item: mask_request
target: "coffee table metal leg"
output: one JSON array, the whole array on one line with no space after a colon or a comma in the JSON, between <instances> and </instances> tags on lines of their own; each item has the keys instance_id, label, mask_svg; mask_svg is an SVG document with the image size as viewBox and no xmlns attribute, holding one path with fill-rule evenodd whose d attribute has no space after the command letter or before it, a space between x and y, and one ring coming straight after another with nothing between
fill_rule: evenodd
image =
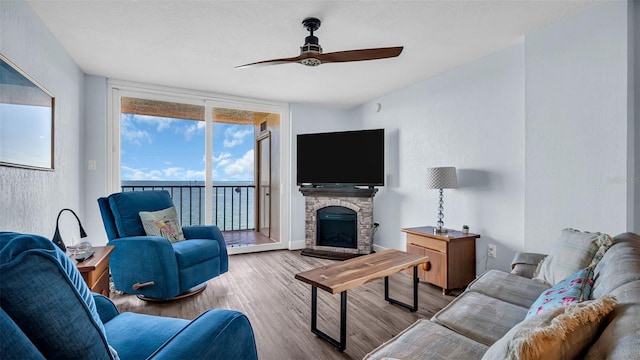
<instances>
[{"instance_id":1,"label":"coffee table metal leg","mask_svg":"<svg viewBox=\"0 0 640 360\"><path fill-rule=\"evenodd\" d=\"M384 278L384 292L385 300L392 304L394 304L408 309L412 312L418 311L418 285L419 281L418 274L418 266L413 266L413 306L399 301L389 297L389 278L388 276Z\"/></svg>"},{"instance_id":2,"label":"coffee table metal leg","mask_svg":"<svg viewBox=\"0 0 640 360\"><path fill-rule=\"evenodd\" d=\"M347 300L347 291L340 292L341 298L340 323L340 341L336 340L325 333L317 329L317 287L312 285L311 324L311 332L325 341L334 346L340 353L346 349L346 322L347 314L346 316Z\"/></svg>"}]
</instances>

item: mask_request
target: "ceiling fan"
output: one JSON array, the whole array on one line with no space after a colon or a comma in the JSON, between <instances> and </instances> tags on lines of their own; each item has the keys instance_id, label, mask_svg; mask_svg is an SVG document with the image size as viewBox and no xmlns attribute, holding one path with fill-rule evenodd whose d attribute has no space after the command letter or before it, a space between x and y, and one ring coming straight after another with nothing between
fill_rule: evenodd
<instances>
[{"instance_id":1,"label":"ceiling fan","mask_svg":"<svg viewBox=\"0 0 640 360\"><path fill-rule=\"evenodd\" d=\"M300 63L307 66L317 66L324 63L361 61L390 58L399 56L404 46L341 51L329 53L323 53L317 37L313 33L320 27L321 23L319 19L312 17L303 19L302 24L311 34L305 38L305 44L300 47L300 55L295 57L275 59L255 62L238 66L237 65L236 69L257 65L270 65L290 63Z\"/></svg>"}]
</instances>

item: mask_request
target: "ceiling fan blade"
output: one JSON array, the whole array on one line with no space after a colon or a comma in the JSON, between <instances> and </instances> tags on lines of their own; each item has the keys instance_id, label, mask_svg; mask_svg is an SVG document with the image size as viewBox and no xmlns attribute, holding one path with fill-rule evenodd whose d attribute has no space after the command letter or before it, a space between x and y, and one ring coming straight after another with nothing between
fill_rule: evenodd
<instances>
[{"instance_id":1,"label":"ceiling fan blade","mask_svg":"<svg viewBox=\"0 0 640 360\"><path fill-rule=\"evenodd\" d=\"M333 52L331 53L317 54L315 57L323 63L338 62L362 61L380 59L390 58L399 56L403 50L403 46L395 47L379 48L355 50Z\"/></svg>"},{"instance_id":2,"label":"ceiling fan blade","mask_svg":"<svg viewBox=\"0 0 640 360\"><path fill-rule=\"evenodd\" d=\"M295 62L297 62L309 56L303 54L295 57L287 58L276 59L261 61L250 63L234 67L236 68L234 69L240 69L252 66L256 66L273 65L288 63Z\"/></svg>"}]
</instances>

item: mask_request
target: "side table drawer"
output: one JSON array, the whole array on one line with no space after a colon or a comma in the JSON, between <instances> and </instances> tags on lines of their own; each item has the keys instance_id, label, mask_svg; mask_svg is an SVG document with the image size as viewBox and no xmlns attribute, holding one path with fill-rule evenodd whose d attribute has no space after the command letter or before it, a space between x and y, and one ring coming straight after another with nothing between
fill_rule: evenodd
<instances>
[{"instance_id":1,"label":"side table drawer","mask_svg":"<svg viewBox=\"0 0 640 360\"><path fill-rule=\"evenodd\" d=\"M417 235L413 234L407 234L407 244L412 244L417 245L421 247L438 251L442 253L447 253L447 243L444 241L427 237Z\"/></svg>"}]
</instances>

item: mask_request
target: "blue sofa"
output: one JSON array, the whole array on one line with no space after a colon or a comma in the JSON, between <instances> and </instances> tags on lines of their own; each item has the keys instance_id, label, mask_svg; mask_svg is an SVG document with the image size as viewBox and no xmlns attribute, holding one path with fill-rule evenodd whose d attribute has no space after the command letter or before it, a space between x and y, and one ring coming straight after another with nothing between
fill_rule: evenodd
<instances>
[{"instance_id":1,"label":"blue sofa","mask_svg":"<svg viewBox=\"0 0 640 360\"><path fill-rule=\"evenodd\" d=\"M192 292L198 285L205 285L208 280L228 271L228 257L225 240L217 226L190 226L182 227L186 240L172 243L166 238L158 236L147 236L139 216L142 211L151 212L169 208L175 205L166 189L156 191L138 191L117 193L97 199L108 239L108 245L116 246L110 257L111 276L116 289L127 293L138 294L148 298L166 300ZM151 281L154 285L133 288L134 284L149 284Z\"/></svg>"},{"instance_id":2,"label":"blue sofa","mask_svg":"<svg viewBox=\"0 0 640 360\"><path fill-rule=\"evenodd\" d=\"M114 304L106 297L90 292L73 262L49 240L39 236L5 232L0 233L0 358L5 359L214 359L257 359L256 345L252 328L246 316L240 312L220 309L208 310L192 321L132 313L119 313Z\"/></svg>"}]
</instances>

